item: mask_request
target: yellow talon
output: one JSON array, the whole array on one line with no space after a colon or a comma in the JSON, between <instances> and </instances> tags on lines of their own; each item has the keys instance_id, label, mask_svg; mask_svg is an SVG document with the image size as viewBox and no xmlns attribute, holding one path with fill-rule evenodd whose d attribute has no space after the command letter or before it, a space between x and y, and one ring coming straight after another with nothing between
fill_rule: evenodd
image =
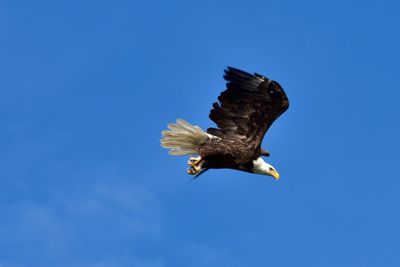
<instances>
[{"instance_id":1,"label":"yellow talon","mask_svg":"<svg viewBox=\"0 0 400 267\"><path fill-rule=\"evenodd\" d=\"M195 168L189 168L187 171L188 174L190 175L194 175L198 172L200 171L200 167L199 169Z\"/></svg>"},{"instance_id":2,"label":"yellow talon","mask_svg":"<svg viewBox=\"0 0 400 267\"><path fill-rule=\"evenodd\" d=\"M194 175L200 171L201 169L202 158L200 156L198 157L193 157L189 158L188 162L189 167L187 171L188 174L193 175Z\"/></svg>"},{"instance_id":3,"label":"yellow talon","mask_svg":"<svg viewBox=\"0 0 400 267\"><path fill-rule=\"evenodd\" d=\"M202 169L201 164L196 165L192 163L190 164L189 165L189 169L188 167L187 173L191 175L195 175L197 173Z\"/></svg>"}]
</instances>

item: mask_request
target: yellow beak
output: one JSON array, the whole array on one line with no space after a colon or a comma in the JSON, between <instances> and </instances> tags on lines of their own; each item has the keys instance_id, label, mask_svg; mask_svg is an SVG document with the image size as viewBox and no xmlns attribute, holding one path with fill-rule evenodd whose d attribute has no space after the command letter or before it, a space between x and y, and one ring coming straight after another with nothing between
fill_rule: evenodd
<instances>
[{"instance_id":1,"label":"yellow beak","mask_svg":"<svg viewBox=\"0 0 400 267\"><path fill-rule=\"evenodd\" d=\"M276 171L274 170L270 172L271 176L272 176L276 179L274 180L278 180L280 177L279 173Z\"/></svg>"}]
</instances>

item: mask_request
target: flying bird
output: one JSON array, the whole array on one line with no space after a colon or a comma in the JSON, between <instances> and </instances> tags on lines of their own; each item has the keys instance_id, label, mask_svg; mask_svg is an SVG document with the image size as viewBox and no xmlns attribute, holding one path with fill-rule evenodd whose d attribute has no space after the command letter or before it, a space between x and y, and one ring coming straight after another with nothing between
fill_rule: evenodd
<instances>
[{"instance_id":1,"label":"flying bird","mask_svg":"<svg viewBox=\"0 0 400 267\"><path fill-rule=\"evenodd\" d=\"M189 158L187 174L198 176L209 169L215 169L228 168L253 173L271 176L279 180L279 174L273 166L264 161L263 156L269 156L269 152L261 147L264 135L275 120L288 109L289 105L288 99L283 89L277 82L257 73L253 74L228 66L223 76L226 81L226 90L219 95L218 101L213 104L209 117L216 124L218 128L209 128L205 132L199 127L191 124L182 119L177 119L175 123L168 124L168 130L162 132L161 146L170 150L168 154L198 156Z\"/></svg>"}]
</instances>

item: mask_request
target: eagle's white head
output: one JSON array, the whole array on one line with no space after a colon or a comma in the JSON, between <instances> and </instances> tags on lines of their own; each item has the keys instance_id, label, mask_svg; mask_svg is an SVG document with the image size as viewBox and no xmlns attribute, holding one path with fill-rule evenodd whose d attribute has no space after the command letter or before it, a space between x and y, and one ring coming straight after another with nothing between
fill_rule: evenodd
<instances>
[{"instance_id":1,"label":"eagle's white head","mask_svg":"<svg viewBox=\"0 0 400 267\"><path fill-rule=\"evenodd\" d=\"M264 175L268 175L273 177L277 180L280 178L279 174L274 167L264 161L263 158L260 157L255 160L253 160L253 167L252 172L255 173Z\"/></svg>"}]
</instances>

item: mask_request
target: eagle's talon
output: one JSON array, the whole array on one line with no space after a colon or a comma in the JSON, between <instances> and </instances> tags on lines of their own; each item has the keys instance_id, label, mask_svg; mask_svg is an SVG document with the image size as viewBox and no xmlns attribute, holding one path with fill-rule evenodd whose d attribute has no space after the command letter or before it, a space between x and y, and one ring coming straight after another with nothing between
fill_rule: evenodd
<instances>
[{"instance_id":1,"label":"eagle's talon","mask_svg":"<svg viewBox=\"0 0 400 267\"><path fill-rule=\"evenodd\" d=\"M190 157L187 163L188 163L189 167L187 172L189 173L187 174L193 175L200 171L201 169L202 158L200 156L198 157Z\"/></svg>"},{"instance_id":2,"label":"eagle's talon","mask_svg":"<svg viewBox=\"0 0 400 267\"><path fill-rule=\"evenodd\" d=\"M190 165L187 171L188 174L190 175L194 175L200 171L201 170L201 166L192 164L188 164Z\"/></svg>"},{"instance_id":3,"label":"eagle's talon","mask_svg":"<svg viewBox=\"0 0 400 267\"><path fill-rule=\"evenodd\" d=\"M190 175L194 175L198 172L194 169L191 168L187 170L187 173Z\"/></svg>"}]
</instances>

